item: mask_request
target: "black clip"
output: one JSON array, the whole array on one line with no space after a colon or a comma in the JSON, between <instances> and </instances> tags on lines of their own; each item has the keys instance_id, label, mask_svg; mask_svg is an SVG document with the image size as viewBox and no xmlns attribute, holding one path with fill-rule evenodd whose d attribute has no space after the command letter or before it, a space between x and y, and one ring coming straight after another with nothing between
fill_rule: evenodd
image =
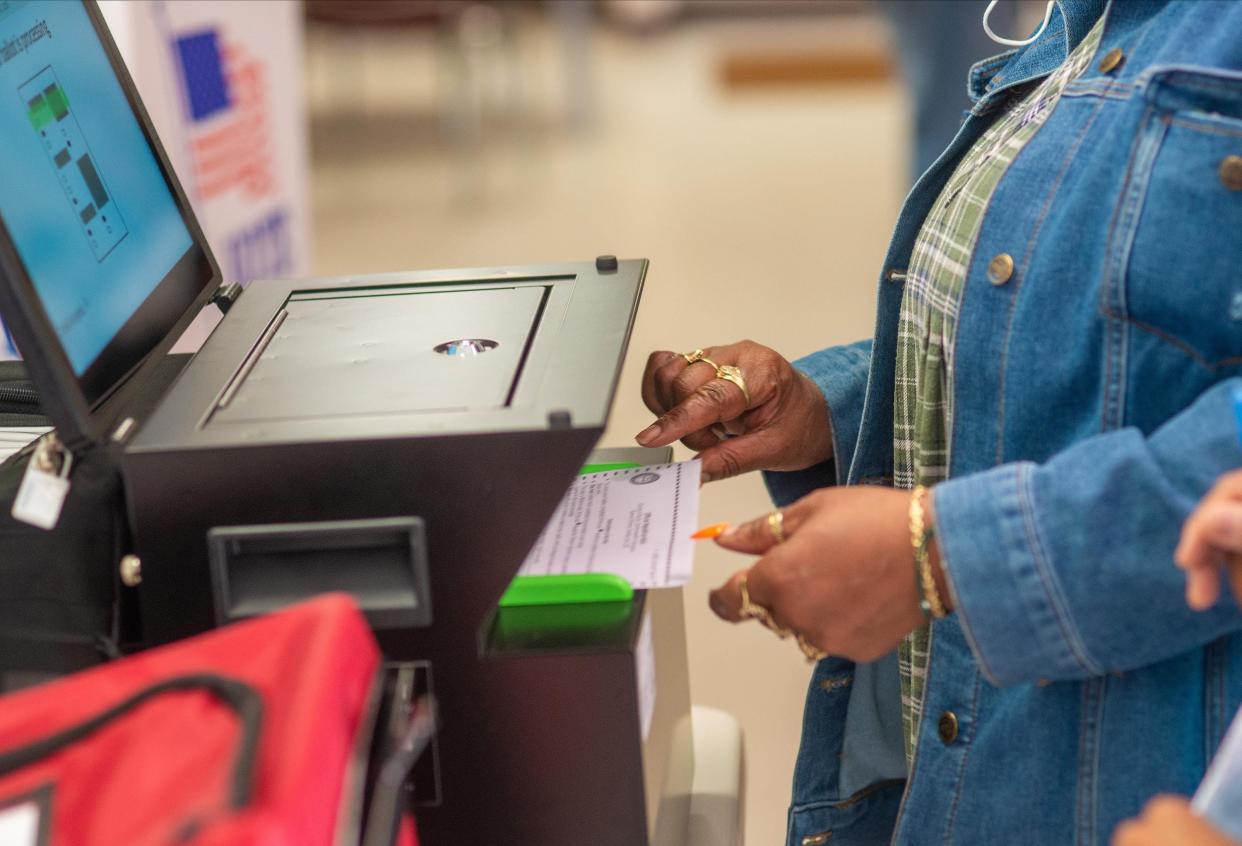
<instances>
[{"instance_id":1,"label":"black clip","mask_svg":"<svg viewBox=\"0 0 1242 846\"><path fill-rule=\"evenodd\" d=\"M232 306L240 296L243 290L241 285L235 282L223 284L215 291L208 304L217 306L222 314L227 314Z\"/></svg>"}]
</instances>

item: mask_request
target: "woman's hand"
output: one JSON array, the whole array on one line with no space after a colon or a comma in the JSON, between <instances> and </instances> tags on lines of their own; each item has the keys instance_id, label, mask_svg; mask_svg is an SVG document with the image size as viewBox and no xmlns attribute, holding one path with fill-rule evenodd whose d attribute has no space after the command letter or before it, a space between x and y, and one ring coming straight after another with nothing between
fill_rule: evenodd
<instances>
[{"instance_id":1,"label":"woman's hand","mask_svg":"<svg viewBox=\"0 0 1242 846\"><path fill-rule=\"evenodd\" d=\"M1180 541L1174 556L1176 563L1187 572L1186 599L1192 609L1205 610L1215 604L1220 594L1220 569L1225 569L1235 597L1242 605L1242 469L1222 476L1183 525Z\"/></svg>"},{"instance_id":2,"label":"woman's hand","mask_svg":"<svg viewBox=\"0 0 1242 846\"><path fill-rule=\"evenodd\" d=\"M1236 842L1224 835L1192 811L1188 802L1184 797L1164 795L1156 797L1149 801L1139 818L1123 822L1116 830L1112 839L1112 846L1239 846Z\"/></svg>"},{"instance_id":3,"label":"woman's hand","mask_svg":"<svg viewBox=\"0 0 1242 846\"><path fill-rule=\"evenodd\" d=\"M756 469L794 470L806 468L832 457L831 431L825 398L819 388L772 349L747 341L734 344L703 349L704 356L717 364L739 367L750 395L749 403L739 385L716 376L716 370L707 362L688 363L684 354L658 350L649 356L642 383L642 396L648 408L659 418L635 438L644 447L664 446L679 440L700 454L704 482L725 478Z\"/></svg>"},{"instance_id":4,"label":"woman's hand","mask_svg":"<svg viewBox=\"0 0 1242 846\"><path fill-rule=\"evenodd\" d=\"M716 543L734 551L763 555L751 568L739 572L710 595L711 608L724 620L742 622L739 580L745 574L750 601L771 610L776 625L797 633L824 652L858 661L873 661L893 649L903 637L925 620L918 604L911 537L907 526L911 492L878 487L822 488L782 510L785 541L778 544L766 517L739 526L718 537ZM933 549L933 566L940 594L948 606L950 599Z\"/></svg>"}]
</instances>

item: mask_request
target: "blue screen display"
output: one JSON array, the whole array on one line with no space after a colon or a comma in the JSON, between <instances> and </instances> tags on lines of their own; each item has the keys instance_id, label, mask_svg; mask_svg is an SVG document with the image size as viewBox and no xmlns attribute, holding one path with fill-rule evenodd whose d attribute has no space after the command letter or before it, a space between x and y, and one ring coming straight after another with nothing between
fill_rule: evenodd
<instances>
[{"instance_id":1,"label":"blue screen display","mask_svg":"<svg viewBox=\"0 0 1242 846\"><path fill-rule=\"evenodd\" d=\"M84 7L79 2L39 2L0 0L0 214L76 374L81 375L193 244L191 236Z\"/></svg>"}]
</instances>

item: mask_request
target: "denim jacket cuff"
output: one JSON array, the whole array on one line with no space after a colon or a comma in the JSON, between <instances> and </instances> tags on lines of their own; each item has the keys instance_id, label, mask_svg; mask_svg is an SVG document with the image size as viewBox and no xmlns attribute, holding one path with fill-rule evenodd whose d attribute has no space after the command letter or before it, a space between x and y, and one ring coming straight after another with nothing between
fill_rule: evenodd
<instances>
[{"instance_id":1,"label":"denim jacket cuff","mask_svg":"<svg viewBox=\"0 0 1242 846\"><path fill-rule=\"evenodd\" d=\"M763 479L771 500L777 506L782 508L820 488L831 486L842 483L837 477L837 462L832 459L811 467L795 471L763 471Z\"/></svg>"},{"instance_id":2,"label":"denim jacket cuff","mask_svg":"<svg viewBox=\"0 0 1242 846\"><path fill-rule=\"evenodd\" d=\"M806 469L795 471L765 471L763 476L771 498L779 506L784 506L819 488L845 484L858 438L870 364L870 340L858 343L821 350L794 362L794 367L813 381L825 396L828 410L828 421L832 434L833 458Z\"/></svg>"},{"instance_id":3,"label":"denim jacket cuff","mask_svg":"<svg viewBox=\"0 0 1242 846\"><path fill-rule=\"evenodd\" d=\"M982 672L994 685L1003 686L1041 678L1078 677L1097 670L1084 664L1085 657L1071 646L1077 639L1045 550L1034 508L1031 480L1036 465L1024 462L1003 465L988 471L947 481L934 487L934 516L942 563L957 616Z\"/></svg>"}]
</instances>

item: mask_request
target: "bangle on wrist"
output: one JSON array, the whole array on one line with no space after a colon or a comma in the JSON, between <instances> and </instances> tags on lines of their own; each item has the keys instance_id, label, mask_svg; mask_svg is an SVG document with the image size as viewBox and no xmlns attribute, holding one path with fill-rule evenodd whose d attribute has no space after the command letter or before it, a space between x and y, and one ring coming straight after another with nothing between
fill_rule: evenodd
<instances>
[{"instance_id":1,"label":"bangle on wrist","mask_svg":"<svg viewBox=\"0 0 1242 846\"><path fill-rule=\"evenodd\" d=\"M919 605L926 619L940 619L946 616L947 612L935 580L929 550L929 545L934 536L934 528L926 523L925 497L928 489L921 484L913 489L909 511L909 526L913 551L916 588Z\"/></svg>"}]
</instances>

